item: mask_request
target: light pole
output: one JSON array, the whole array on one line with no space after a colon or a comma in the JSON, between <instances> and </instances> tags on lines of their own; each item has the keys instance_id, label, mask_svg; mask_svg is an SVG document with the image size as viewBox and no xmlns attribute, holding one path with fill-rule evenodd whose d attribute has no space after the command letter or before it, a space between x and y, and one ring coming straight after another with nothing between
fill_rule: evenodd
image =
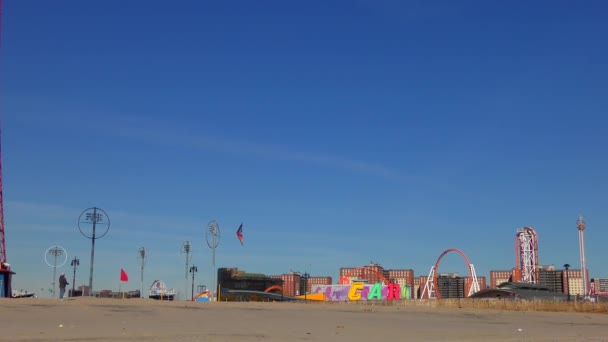
<instances>
[{"instance_id":1,"label":"light pole","mask_svg":"<svg viewBox=\"0 0 608 342\"><path fill-rule=\"evenodd\" d=\"M308 280L310 276L308 272L306 272L303 274L304 282L304 291L305 303L307 303L308 284Z\"/></svg>"},{"instance_id":2,"label":"light pole","mask_svg":"<svg viewBox=\"0 0 608 342\"><path fill-rule=\"evenodd\" d=\"M570 267L570 265L568 264L564 264L563 266L565 270L566 279L567 295L567 300L570 301L571 299L570 291L569 278L569 274L568 270Z\"/></svg>"},{"instance_id":3,"label":"light pole","mask_svg":"<svg viewBox=\"0 0 608 342\"><path fill-rule=\"evenodd\" d=\"M181 252L185 254L186 254L185 263L185 271L184 292L184 296L186 300L187 298L187 286L188 276L189 266L189 262L191 258L191 244L189 241L185 241L182 245L181 248Z\"/></svg>"},{"instance_id":4,"label":"light pole","mask_svg":"<svg viewBox=\"0 0 608 342\"><path fill-rule=\"evenodd\" d=\"M218 222L214 220L209 222L207 227L206 234L206 241L208 245L212 251L212 269L211 296L211 300L217 299L217 294L218 286L216 283L217 271L215 267L215 253L220 241L220 228Z\"/></svg>"},{"instance_id":5,"label":"light pole","mask_svg":"<svg viewBox=\"0 0 608 342\"><path fill-rule=\"evenodd\" d=\"M196 266L194 265L192 265L189 270L192 275L192 297L191 295L192 301L194 298L194 294L193 296L194 290L194 280L195 274L198 270Z\"/></svg>"},{"instance_id":6,"label":"light pole","mask_svg":"<svg viewBox=\"0 0 608 342\"><path fill-rule=\"evenodd\" d=\"M146 252L145 247L141 247L138 251L138 257L141 261L141 268L140 287L140 298L144 298L143 295L144 274L144 268L146 260Z\"/></svg>"},{"instance_id":7,"label":"light pole","mask_svg":"<svg viewBox=\"0 0 608 342\"><path fill-rule=\"evenodd\" d=\"M100 208L92 207L94 208L89 208L83 211L79 217L78 222L78 226L81 234L92 241L91 256L90 268L89 285L89 295L93 297L93 281L94 259L95 240L101 238L107 234L110 226L110 220L108 215ZM104 227L102 235L96 236L96 229L99 224ZM86 225L91 225L91 231L89 234L88 229L85 229Z\"/></svg>"},{"instance_id":8,"label":"light pole","mask_svg":"<svg viewBox=\"0 0 608 342\"><path fill-rule=\"evenodd\" d=\"M52 284L53 288L52 293L53 299L56 295L55 287L56 281L56 271L57 267L63 266L67 261L67 254L64 248L60 246L56 245L47 249L45 253L45 261L49 266L53 268L53 275ZM60 265L57 265L57 258L63 255L64 257L63 263L62 261ZM51 264L48 259L49 256L53 257L53 263Z\"/></svg>"},{"instance_id":9,"label":"light pole","mask_svg":"<svg viewBox=\"0 0 608 342\"><path fill-rule=\"evenodd\" d=\"M79 265L79 259L76 258L76 257L71 261L71 265L73 268L73 279L72 286L73 284L72 291L72 297L76 296L75 295L75 282L76 270Z\"/></svg>"}]
</instances>

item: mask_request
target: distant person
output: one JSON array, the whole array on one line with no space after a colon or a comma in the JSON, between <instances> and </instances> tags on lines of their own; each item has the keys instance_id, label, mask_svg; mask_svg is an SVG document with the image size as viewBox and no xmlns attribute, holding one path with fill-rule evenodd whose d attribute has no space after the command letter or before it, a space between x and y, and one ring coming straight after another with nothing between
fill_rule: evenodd
<instances>
[{"instance_id":1,"label":"distant person","mask_svg":"<svg viewBox=\"0 0 608 342\"><path fill-rule=\"evenodd\" d=\"M62 299L63 299L64 293L65 293L66 285L70 285L69 284L65 276L65 273L61 273L59 279L59 285L60 291L59 298Z\"/></svg>"}]
</instances>

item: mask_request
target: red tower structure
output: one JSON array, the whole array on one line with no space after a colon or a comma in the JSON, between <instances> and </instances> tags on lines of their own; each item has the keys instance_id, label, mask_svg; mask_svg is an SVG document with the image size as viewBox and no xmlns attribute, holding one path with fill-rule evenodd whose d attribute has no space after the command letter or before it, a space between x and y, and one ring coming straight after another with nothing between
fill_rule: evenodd
<instances>
[{"instance_id":1,"label":"red tower structure","mask_svg":"<svg viewBox=\"0 0 608 342\"><path fill-rule=\"evenodd\" d=\"M0 128L0 262L3 266L6 263L7 259L6 255L5 238L4 218L3 211L3 194L2 179L2 175L1 140L1 126ZM0 1L1 6L1 0Z\"/></svg>"},{"instance_id":2,"label":"red tower structure","mask_svg":"<svg viewBox=\"0 0 608 342\"><path fill-rule=\"evenodd\" d=\"M539 282L539 266L538 243L538 236L534 229L530 227L523 227L517 231L515 239L515 244L516 262L513 280L517 282L533 283L536 284Z\"/></svg>"},{"instance_id":3,"label":"red tower structure","mask_svg":"<svg viewBox=\"0 0 608 342\"><path fill-rule=\"evenodd\" d=\"M6 261L5 234L4 224L3 205L3 196L2 177L2 173L1 150L1 125L0 128L0 265L0 269L3 268ZM1 41L2 14L2 0L0 0L0 43Z\"/></svg>"},{"instance_id":4,"label":"red tower structure","mask_svg":"<svg viewBox=\"0 0 608 342\"><path fill-rule=\"evenodd\" d=\"M6 252L3 207L2 171L1 154L1 132L0 134L0 297L12 297L11 282L11 277L14 273L10 271L10 266L7 262ZM1 38L2 15L2 0L0 0L0 36ZM0 132L1 130L1 124L0 126Z\"/></svg>"}]
</instances>

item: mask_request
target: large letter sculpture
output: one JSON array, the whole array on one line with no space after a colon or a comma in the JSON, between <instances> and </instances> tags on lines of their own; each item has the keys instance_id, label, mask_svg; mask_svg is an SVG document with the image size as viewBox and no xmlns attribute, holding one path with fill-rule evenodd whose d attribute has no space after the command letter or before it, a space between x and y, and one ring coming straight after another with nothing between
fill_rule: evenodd
<instances>
[{"instance_id":1,"label":"large letter sculpture","mask_svg":"<svg viewBox=\"0 0 608 342\"><path fill-rule=\"evenodd\" d=\"M364 284L362 283L355 283L353 284L352 284L349 290L348 295L349 300L353 301L357 301L360 300L361 296L361 294L360 292L356 292L361 290L364 288Z\"/></svg>"}]
</instances>

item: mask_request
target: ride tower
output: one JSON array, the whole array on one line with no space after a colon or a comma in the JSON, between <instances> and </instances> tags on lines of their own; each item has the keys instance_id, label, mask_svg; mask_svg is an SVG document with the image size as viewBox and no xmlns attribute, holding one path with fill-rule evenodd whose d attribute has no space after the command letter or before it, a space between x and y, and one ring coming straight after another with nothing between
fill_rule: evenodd
<instances>
[{"instance_id":1,"label":"ride tower","mask_svg":"<svg viewBox=\"0 0 608 342\"><path fill-rule=\"evenodd\" d=\"M523 227L517 231L515 239L515 246L516 260L514 280L516 282L520 282L538 284L539 280L539 266L538 243L538 236L534 229L530 227Z\"/></svg>"}]
</instances>

